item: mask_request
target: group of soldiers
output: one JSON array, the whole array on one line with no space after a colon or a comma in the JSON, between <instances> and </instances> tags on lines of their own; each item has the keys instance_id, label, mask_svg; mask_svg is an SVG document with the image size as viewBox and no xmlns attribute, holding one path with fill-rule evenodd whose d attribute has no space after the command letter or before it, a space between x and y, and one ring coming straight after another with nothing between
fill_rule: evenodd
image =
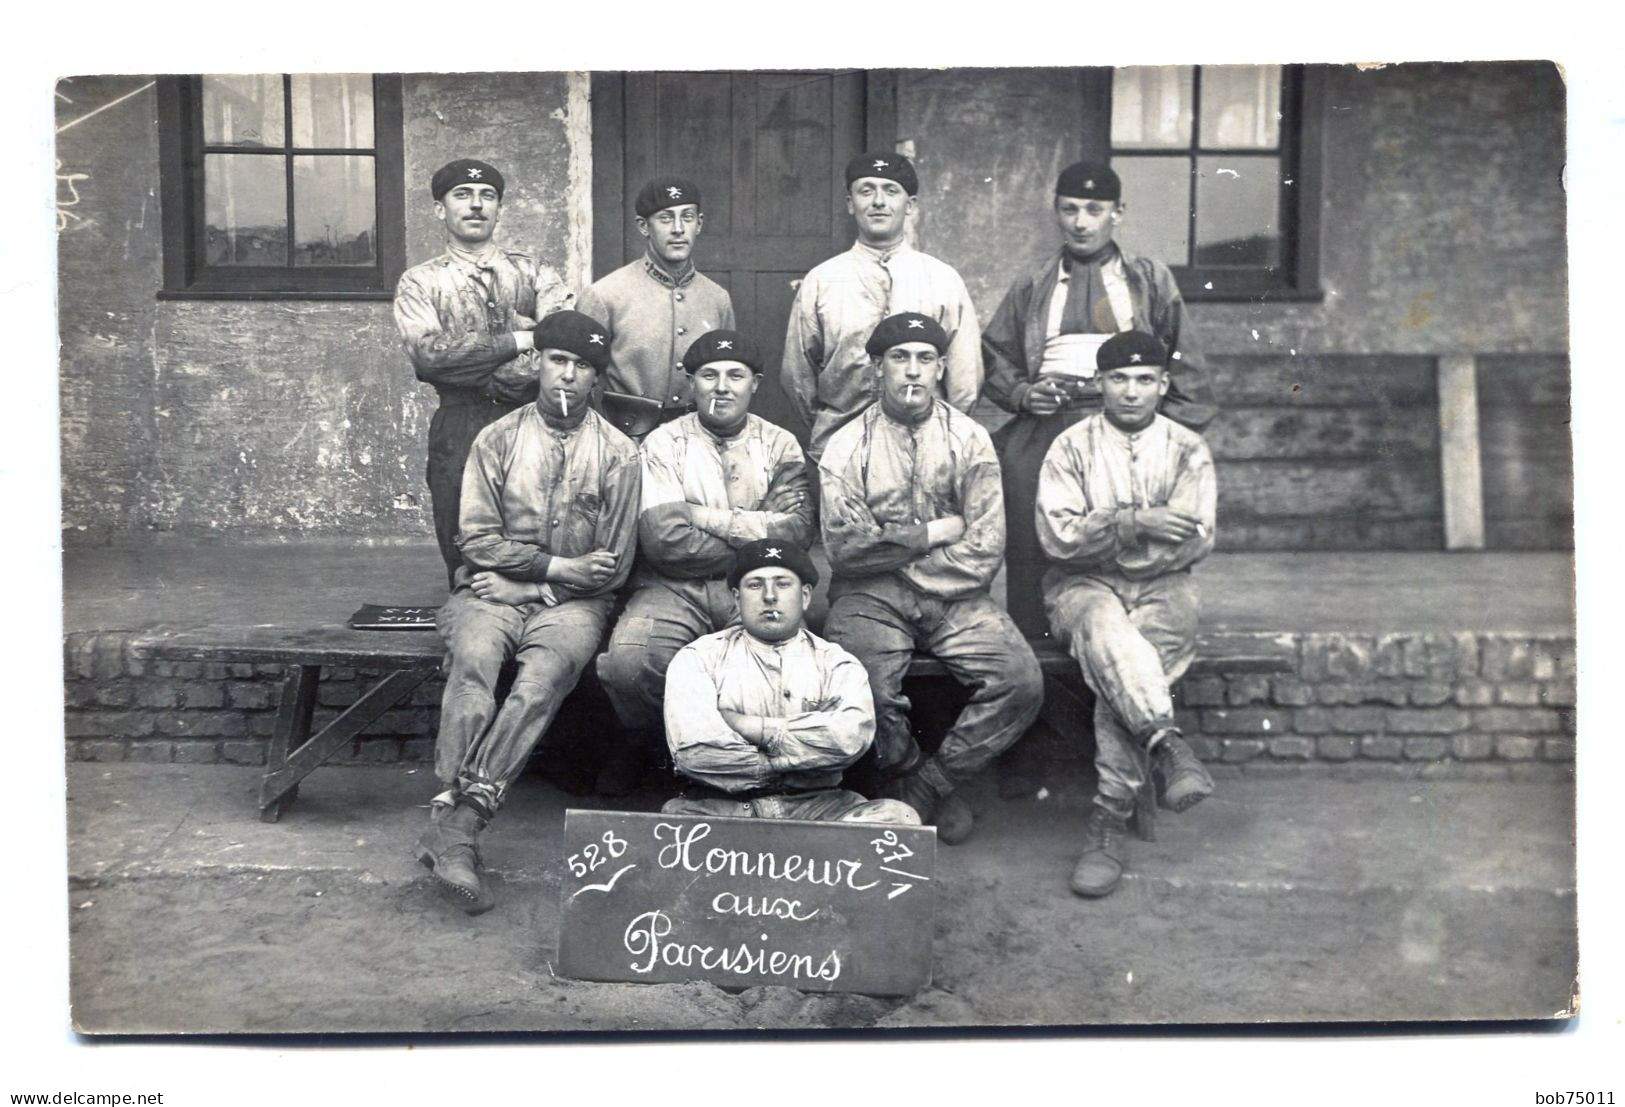
<instances>
[{"instance_id":1,"label":"group of soldiers","mask_svg":"<svg viewBox=\"0 0 1625 1107\"><path fill-rule=\"evenodd\" d=\"M468 913L494 904L480 871L479 837L591 661L619 720L597 790L625 795L648 767L667 756L682 785L666 813L931 824L946 845L965 841L975 821L960 789L1033 726L1043 703L1043 679L1028 638L1050 634L1069 649L1094 695L1097 787L1071 889L1091 898L1113 892L1124 870L1126 827L1149 770L1158 803L1182 811L1211 793L1213 781L1176 728L1169 689L1191 662L1199 604L1189 568L1214 547L1213 463L1200 433L1216 409L1168 267L1124 251L1113 238L1125 210L1118 176L1105 164L1077 163L1060 174L1052 201L1062 248L1010 290L984 332L958 272L908 244L908 221L919 205L917 171L905 156L880 151L853 158L844 172L857 241L799 282L778 380L812 435L805 454L792 433L750 412L765 369L757 344L737 330L729 293L697 271L692 257L705 223L699 188L676 175L650 180L634 204L647 252L575 296L555 270L494 241L506 182L494 165L465 158L440 168L430 186L448 252L405 272L396 291L395 318L417 375L440 393L429 434L428 487L452 593L437 617L449 651L435 766L441 785L416 854ZM933 655L968 692L968 701L929 757L917 743L902 682L917 653ZM822 637L805 625L819 573L807 551L820 536L831 572ZM983 394L1013 416L994 437L966 413ZM989 593L1000 564L1007 566L1008 612ZM500 704L497 681L508 663L517 669Z\"/></svg>"}]
</instances>

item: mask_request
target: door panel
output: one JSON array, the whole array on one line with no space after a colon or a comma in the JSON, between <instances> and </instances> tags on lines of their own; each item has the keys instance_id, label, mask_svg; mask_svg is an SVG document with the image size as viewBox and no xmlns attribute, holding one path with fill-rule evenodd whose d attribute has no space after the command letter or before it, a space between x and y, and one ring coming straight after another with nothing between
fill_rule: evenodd
<instances>
[{"instance_id":1,"label":"door panel","mask_svg":"<svg viewBox=\"0 0 1625 1107\"><path fill-rule=\"evenodd\" d=\"M730 290L740 330L753 338L764 353L766 377L752 410L807 439L777 384L783 341L795 284L812 267L849 246L854 233L846 211L842 169L864 146L865 77L860 73L802 72L685 73L629 74L624 77L624 147L622 200L628 213L639 189L654 174L668 172L691 177L702 191L705 224L694 255L700 271ZM641 255L644 246L630 213L621 224L622 262Z\"/></svg>"}]
</instances>

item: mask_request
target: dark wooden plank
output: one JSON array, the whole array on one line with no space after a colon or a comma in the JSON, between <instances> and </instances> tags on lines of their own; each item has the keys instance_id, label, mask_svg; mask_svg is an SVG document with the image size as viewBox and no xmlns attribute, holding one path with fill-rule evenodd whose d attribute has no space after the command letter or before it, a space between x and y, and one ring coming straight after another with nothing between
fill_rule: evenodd
<instances>
[{"instance_id":1,"label":"dark wooden plank","mask_svg":"<svg viewBox=\"0 0 1625 1107\"><path fill-rule=\"evenodd\" d=\"M1442 511L1442 494L1437 467L1384 461L1272 461L1220 461L1217 471L1220 529L1230 520L1251 521L1283 516L1316 517L1359 514L1380 517L1412 518L1436 515Z\"/></svg>"},{"instance_id":2,"label":"dark wooden plank","mask_svg":"<svg viewBox=\"0 0 1625 1107\"><path fill-rule=\"evenodd\" d=\"M1321 406L1436 406L1436 358L1424 356L1378 355L1320 355L1218 355L1207 358L1221 407L1303 404Z\"/></svg>"},{"instance_id":3,"label":"dark wooden plank","mask_svg":"<svg viewBox=\"0 0 1625 1107\"><path fill-rule=\"evenodd\" d=\"M1488 407L1505 405L1516 406L1527 404L1569 406L1571 394L1571 375L1569 358L1562 354L1527 354L1523 355L1488 355L1478 357L1478 393L1481 406Z\"/></svg>"},{"instance_id":4,"label":"dark wooden plank","mask_svg":"<svg viewBox=\"0 0 1625 1107\"><path fill-rule=\"evenodd\" d=\"M375 685L331 723L288 754L286 765L266 773L262 785L261 806L266 806L268 797L272 798L310 773L338 749L352 740L368 725L407 696L431 674L424 669L405 669L395 671Z\"/></svg>"},{"instance_id":5,"label":"dark wooden plank","mask_svg":"<svg viewBox=\"0 0 1625 1107\"><path fill-rule=\"evenodd\" d=\"M1225 408L1203 434L1216 460L1316 459L1405 461L1419 465L1435 464L1439 448L1439 423L1433 407L1314 407L1287 405Z\"/></svg>"},{"instance_id":6,"label":"dark wooden plank","mask_svg":"<svg viewBox=\"0 0 1625 1107\"><path fill-rule=\"evenodd\" d=\"M289 750L301 745L308 739L320 676L320 667L311 665L290 665L286 674L271 738L268 743L266 760L267 770L262 780L260 800L261 821L276 822L297 796L297 782L290 787L273 786L272 776L286 766Z\"/></svg>"},{"instance_id":7,"label":"dark wooden plank","mask_svg":"<svg viewBox=\"0 0 1625 1107\"><path fill-rule=\"evenodd\" d=\"M566 814L558 968L561 975L581 979L644 982L708 981L725 987L786 986L805 991L907 996L930 981L935 903L935 830L878 824L684 816L570 810Z\"/></svg>"},{"instance_id":8,"label":"dark wooden plank","mask_svg":"<svg viewBox=\"0 0 1625 1107\"><path fill-rule=\"evenodd\" d=\"M435 667L444 653L444 643L436 631L360 631L341 625L308 627L263 624L246 626L215 626L151 632L132 641L136 655L174 661L223 661L388 668Z\"/></svg>"}]
</instances>

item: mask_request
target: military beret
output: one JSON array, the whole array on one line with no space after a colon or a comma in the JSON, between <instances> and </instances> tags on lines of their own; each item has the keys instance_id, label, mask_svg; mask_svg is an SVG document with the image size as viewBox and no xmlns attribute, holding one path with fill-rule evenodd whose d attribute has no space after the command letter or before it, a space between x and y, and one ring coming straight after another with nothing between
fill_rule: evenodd
<instances>
[{"instance_id":1,"label":"military beret","mask_svg":"<svg viewBox=\"0 0 1625 1107\"><path fill-rule=\"evenodd\" d=\"M1103 372L1117 368L1147 365L1161 370L1165 368L1168 358L1168 351L1159 340L1148 333L1137 331L1128 331L1115 334L1104 342L1096 352L1097 370Z\"/></svg>"},{"instance_id":2,"label":"military beret","mask_svg":"<svg viewBox=\"0 0 1625 1107\"><path fill-rule=\"evenodd\" d=\"M731 588L738 588L744 575L756 569L769 566L786 567L796 574L804 586L815 586L819 579L818 571L805 551L782 540L768 538L753 541L736 550L734 567L728 575L727 582Z\"/></svg>"},{"instance_id":3,"label":"military beret","mask_svg":"<svg viewBox=\"0 0 1625 1107\"><path fill-rule=\"evenodd\" d=\"M1105 163L1082 161L1069 166L1060 173L1055 190L1057 195L1078 198L1117 201L1121 199L1121 181L1117 174Z\"/></svg>"},{"instance_id":4,"label":"military beret","mask_svg":"<svg viewBox=\"0 0 1625 1107\"><path fill-rule=\"evenodd\" d=\"M896 345L908 342L925 342L933 345L939 354L945 354L948 344L946 332L936 320L920 313L908 312L887 317L875 328L865 346L866 353L877 358Z\"/></svg>"},{"instance_id":5,"label":"military beret","mask_svg":"<svg viewBox=\"0 0 1625 1107\"><path fill-rule=\"evenodd\" d=\"M645 219L664 208L689 204L700 205L701 201L699 188L687 178L672 176L662 176L651 180L642 187L635 200L635 213Z\"/></svg>"},{"instance_id":6,"label":"military beret","mask_svg":"<svg viewBox=\"0 0 1625 1107\"><path fill-rule=\"evenodd\" d=\"M443 166L435 172L431 180L431 192L434 200L438 202L452 188L465 183L489 184L494 187L500 200L504 192L505 182L500 172L488 163L475 159L458 159Z\"/></svg>"},{"instance_id":7,"label":"military beret","mask_svg":"<svg viewBox=\"0 0 1625 1107\"><path fill-rule=\"evenodd\" d=\"M901 155L883 151L860 154L847 164L845 172L845 183L848 188L858 179L872 177L892 180L902 185L908 195L913 196L918 193L918 179L914 168L909 159Z\"/></svg>"},{"instance_id":8,"label":"military beret","mask_svg":"<svg viewBox=\"0 0 1625 1107\"><path fill-rule=\"evenodd\" d=\"M536 350L559 349L570 352L587 361L600 371L608 367L610 359L610 333L608 328L589 316L573 310L561 310L547 315L532 332Z\"/></svg>"},{"instance_id":9,"label":"military beret","mask_svg":"<svg viewBox=\"0 0 1625 1107\"><path fill-rule=\"evenodd\" d=\"M718 361L740 361L759 375L762 371L762 359L754 343L736 331L722 329L708 332L700 336L689 346L682 359L682 366L690 375L708 363Z\"/></svg>"}]
</instances>

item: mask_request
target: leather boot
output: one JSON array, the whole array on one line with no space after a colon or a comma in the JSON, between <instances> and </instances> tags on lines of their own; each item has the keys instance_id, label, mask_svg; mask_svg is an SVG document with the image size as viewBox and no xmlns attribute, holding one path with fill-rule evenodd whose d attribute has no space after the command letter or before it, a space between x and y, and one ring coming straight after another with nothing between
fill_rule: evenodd
<instances>
[{"instance_id":1,"label":"leather boot","mask_svg":"<svg viewBox=\"0 0 1625 1107\"><path fill-rule=\"evenodd\" d=\"M920 772L914 772L894 782L886 791L888 796L909 804L919 814L922 825L936 826L938 840L947 845L957 845L968 839L974 829L974 816L968 804L956 792L940 793Z\"/></svg>"},{"instance_id":2,"label":"leather boot","mask_svg":"<svg viewBox=\"0 0 1625 1107\"><path fill-rule=\"evenodd\" d=\"M430 824L420 837L416 849L418 860L431 871L436 881L449 892L466 913L475 916L491 909L495 904L480 876L481 864L476 836L488 824L470 804L461 802L437 818L431 816Z\"/></svg>"},{"instance_id":3,"label":"leather boot","mask_svg":"<svg viewBox=\"0 0 1625 1107\"><path fill-rule=\"evenodd\" d=\"M1152 755L1154 776L1158 784L1159 805L1177 812L1185 811L1211 794L1214 789L1212 778L1177 730L1162 731L1160 738L1153 737Z\"/></svg>"},{"instance_id":4,"label":"leather boot","mask_svg":"<svg viewBox=\"0 0 1625 1107\"><path fill-rule=\"evenodd\" d=\"M1090 812L1085 832L1086 845L1073 873L1070 886L1075 894L1091 898L1103 897L1112 893L1118 885L1126 866L1126 815L1101 804L1098 797Z\"/></svg>"}]
</instances>

